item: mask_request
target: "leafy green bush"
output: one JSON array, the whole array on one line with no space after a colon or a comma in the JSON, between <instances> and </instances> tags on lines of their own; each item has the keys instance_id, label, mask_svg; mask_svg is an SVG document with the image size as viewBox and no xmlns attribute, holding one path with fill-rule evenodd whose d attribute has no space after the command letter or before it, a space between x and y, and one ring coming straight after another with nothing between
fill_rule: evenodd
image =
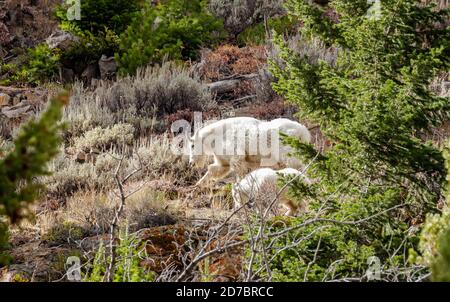
<instances>
[{"instance_id":1,"label":"leafy green bush","mask_svg":"<svg viewBox=\"0 0 450 302\"><path fill-rule=\"evenodd\" d=\"M444 233L440 236L439 241L439 255L433 263L431 269L432 267L432 280L438 282L450 282L450 221L447 221L446 229Z\"/></svg>"},{"instance_id":2,"label":"leafy green bush","mask_svg":"<svg viewBox=\"0 0 450 302\"><path fill-rule=\"evenodd\" d=\"M27 53L22 55L17 62L8 64L1 65L1 74L7 74L7 78L0 81L0 83L5 85L30 83L36 85L54 79L58 75L60 64L61 55L58 49L50 49L46 43L41 43L35 47L27 49Z\"/></svg>"},{"instance_id":3,"label":"leafy green bush","mask_svg":"<svg viewBox=\"0 0 450 302\"><path fill-rule=\"evenodd\" d=\"M134 16L139 13L141 6L141 0L83 0L81 3L81 20L67 20L67 9L69 4L59 6L56 10L55 14L60 23L60 28L65 31L71 32L79 38L76 44L61 55L64 66L73 69L79 76L87 66L95 63L100 59L102 55L113 56L119 49L119 40L118 36L124 31L131 22Z\"/></svg>"},{"instance_id":4,"label":"leafy green bush","mask_svg":"<svg viewBox=\"0 0 450 302\"><path fill-rule=\"evenodd\" d=\"M58 73L59 68L60 56L58 49L53 50L49 48L46 43L43 43L29 50L29 61L26 68L27 73L31 82L37 83L54 78Z\"/></svg>"},{"instance_id":5,"label":"leafy green bush","mask_svg":"<svg viewBox=\"0 0 450 302\"><path fill-rule=\"evenodd\" d=\"M9 259L4 251L7 247L7 219L12 223L16 223L26 216L26 211L30 203L34 201L43 187L35 181L36 177L48 174L47 163L59 152L60 135L59 131L62 129L62 125L59 121L62 115L62 107L68 100L67 96L62 95L57 98L52 100L48 108L38 121L31 121L24 125L20 133L14 142L14 149L0 161L0 263L4 263Z\"/></svg>"},{"instance_id":6,"label":"leafy green bush","mask_svg":"<svg viewBox=\"0 0 450 302\"><path fill-rule=\"evenodd\" d=\"M131 22L135 14L139 11L141 0L83 0L81 3L81 20L68 20L67 15L67 11L69 4L59 6L56 10L55 14L60 23L63 30L72 29L76 28L82 31L87 31L94 34L98 34L108 29L113 31L114 33L119 34L123 32Z\"/></svg>"},{"instance_id":7,"label":"leafy green bush","mask_svg":"<svg viewBox=\"0 0 450 302\"><path fill-rule=\"evenodd\" d=\"M19 69L18 64L10 63L0 63L0 85L4 85L6 86L10 85L18 79L17 74Z\"/></svg>"},{"instance_id":8,"label":"leafy green bush","mask_svg":"<svg viewBox=\"0 0 450 302\"><path fill-rule=\"evenodd\" d=\"M305 38L319 38L327 45L339 49L337 61L332 64L321 60L313 60L292 50L279 38L281 64L271 63L271 71L278 78L273 88L299 107L299 116L319 125L322 132L334 143L326 153L287 137L285 142L293 146L298 156L306 162L313 161L308 171L309 178L321 180L313 186L316 195L310 205L312 212L330 221L318 223L326 228L313 234L312 238L284 251L284 255L293 254L292 258L275 255L279 261L274 267L279 273L276 279L310 280L330 279L329 271L341 266L332 279L363 278L366 266L365 259L369 255L377 256L381 262L381 277L390 280L411 280L410 272L416 269L407 262L409 248L417 248L419 240L418 222L423 221L426 213L435 211L437 202L443 198L442 186L446 173L443 156L440 151L429 142L421 141L420 135L448 119L450 100L438 96L428 87L439 72L447 70L450 65L449 49L450 29L434 26L448 17L448 10L435 11L431 5L423 5L417 0L384 0L380 18L371 18L366 15L369 5L364 1L333 0L330 4L340 16L340 23L335 23L324 15L324 9L301 0L287 0L287 6L291 13L304 21L302 33ZM294 275L282 268L292 263L296 256L299 273ZM306 236L315 230L300 228L294 239ZM305 196L294 185L292 194L301 200ZM279 239L278 244L288 245L299 241ZM316 272L314 276L308 276L312 266Z\"/></svg>"},{"instance_id":9,"label":"leafy green bush","mask_svg":"<svg viewBox=\"0 0 450 302\"><path fill-rule=\"evenodd\" d=\"M120 244L116 247L117 259L113 276L113 282L152 282L155 278L155 274L140 266L140 262L144 259L145 251L140 245L139 241L134 234L133 236L126 231L121 233ZM101 282L105 281L106 266L109 264L110 258L107 253L103 244L101 244L92 262L87 267L87 271L84 277L84 281L91 282Z\"/></svg>"},{"instance_id":10,"label":"leafy green bush","mask_svg":"<svg viewBox=\"0 0 450 302\"><path fill-rule=\"evenodd\" d=\"M154 7L152 6L146 6L142 11L133 21L126 31L120 36L120 50L116 57L120 67L122 74L134 74L140 66L144 66L148 64L160 63L166 58L174 60L186 60L196 58L198 51L201 46L209 46L219 41L222 35L222 23L208 12L206 2L202 0L167 0Z\"/></svg>"},{"instance_id":11,"label":"leafy green bush","mask_svg":"<svg viewBox=\"0 0 450 302\"><path fill-rule=\"evenodd\" d=\"M119 37L112 31L107 29L106 31L95 34L89 31L77 31L73 32L78 38L78 40L72 47L61 54L61 61L64 65L64 66L72 68L76 73L81 74L86 66L92 64L96 64L102 55L112 56L119 50Z\"/></svg>"}]
</instances>

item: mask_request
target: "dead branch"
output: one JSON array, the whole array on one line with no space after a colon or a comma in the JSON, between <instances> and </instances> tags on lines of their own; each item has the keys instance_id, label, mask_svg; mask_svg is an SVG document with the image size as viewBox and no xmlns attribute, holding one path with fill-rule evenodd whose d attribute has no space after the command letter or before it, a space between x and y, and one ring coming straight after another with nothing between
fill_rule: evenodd
<instances>
[{"instance_id":1,"label":"dead branch","mask_svg":"<svg viewBox=\"0 0 450 302\"><path fill-rule=\"evenodd\" d=\"M130 178L142 170L143 168L141 160L138 155L139 163L139 167L135 169L128 174L121 180L119 175L125 156L123 154L117 166L115 171L114 178L118 187L119 191L119 195L120 201L119 207L115 210L115 214L112 223L111 221L110 232L109 244L110 252L110 261L105 274L104 280L107 282L111 282L113 277L115 264L117 255L116 254L115 244L114 243L120 218L124 210L127 198L142 188L142 186L130 194L126 194L124 190L124 186Z\"/></svg>"}]
</instances>

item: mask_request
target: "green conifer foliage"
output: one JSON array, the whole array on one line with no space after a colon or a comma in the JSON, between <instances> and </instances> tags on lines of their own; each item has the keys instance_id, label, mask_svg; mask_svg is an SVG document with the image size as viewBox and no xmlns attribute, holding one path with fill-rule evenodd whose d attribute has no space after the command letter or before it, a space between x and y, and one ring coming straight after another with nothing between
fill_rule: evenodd
<instances>
[{"instance_id":1,"label":"green conifer foliage","mask_svg":"<svg viewBox=\"0 0 450 302\"><path fill-rule=\"evenodd\" d=\"M286 4L290 14L299 18L305 26L301 29L303 37L320 39L326 47L334 47L339 49L337 62L333 64L295 54L282 39L278 38L281 62L271 62L271 70L278 80L274 89L300 108L300 117L319 124L323 132L333 143L331 149L317 157L319 150L289 138L285 141L295 147L297 155L307 161L316 158L308 172L310 177L320 179L315 188L317 196L310 206L314 211L327 203L327 218L356 221L376 214L370 221L357 226L328 226L326 232L321 231L304 246L298 246L296 254L303 255L301 261L295 262L302 279L321 280L333 261L340 261L333 269L342 276L362 275L366 267L365 258L371 253L380 258L385 268L401 265L397 262L408 255L394 256L396 252L406 251L417 244L417 233L412 223L423 220L425 213L435 209L436 202L443 198L442 187L446 172L442 153L423 137L433 126L437 126L449 118L450 100L433 93L429 88L431 82L439 72L448 70L450 63L450 29L441 26L449 14L448 10L435 11L432 5L422 5L419 0L381 0L381 14L369 15L370 4L365 0L333 0L329 5L339 14L339 22L334 22L327 17L323 8L302 0L288 0ZM319 241L322 253L316 256L316 275L302 268ZM295 279L295 274L282 269L283 260L279 261L281 278ZM300 198L305 197L294 185L293 194Z\"/></svg>"},{"instance_id":2,"label":"green conifer foliage","mask_svg":"<svg viewBox=\"0 0 450 302\"><path fill-rule=\"evenodd\" d=\"M200 47L210 45L220 40L223 32L223 27L222 22L210 14L207 9L207 5L206 1L200 0L167 0L156 6L147 6L133 21L126 31L120 36L120 50L116 57L123 74L131 74L135 73L138 67L156 63L161 63L164 59L179 60L186 60L195 58Z\"/></svg>"},{"instance_id":3,"label":"green conifer foliage","mask_svg":"<svg viewBox=\"0 0 450 302\"><path fill-rule=\"evenodd\" d=\"M35 200L42 188L40 184L36 181L36 177L49 174L46 165L59 151L60 137L60 131L63 126L59 121L62 115L62 106L67 103L68 96L64 95L60 96L52 100L48 108L37 121L31 121L24 125L14 143L14 147L11 152L1 159L0 164L0 263L5 263L8 259L5 249L8 247L8 223L16 223L28 215L27 210L28 206Z\"/></svg>"},{"instance_id":4,"label":"green conifer foliage","mask_svg":"<svg viewBox=\"0 0 450 302\"><path fill-rule=\"evenodd\" d=\"M62 24L63 28L77 27L80 31L88 31L94 34L98 34L104 32L108 29L117 34L122 33L127 27L135 15L141 9L141 0L82 0L80 3L81 20L68 20L67 15L67 9L73 5L73 2L59 7L56 11L56 16Z\"/></svg>"}]
</instances>

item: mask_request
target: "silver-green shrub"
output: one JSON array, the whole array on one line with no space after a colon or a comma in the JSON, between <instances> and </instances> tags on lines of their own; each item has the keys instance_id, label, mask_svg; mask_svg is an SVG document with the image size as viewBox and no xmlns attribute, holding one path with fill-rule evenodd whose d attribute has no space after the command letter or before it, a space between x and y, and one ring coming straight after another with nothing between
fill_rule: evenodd
<instances>
[{"instance_id":1,"label":"silver-green shrub","mask_svg":"<svg viewBox=\"0 0 450 302\"><path fill-rule=\"evenodd\" d=\"M94 90L90 90L79 84L74 85L70 105L66 108L64 116L69 125L66 135L66 141L82 135L83 133L96 127L105 128L120 123L132 124L136 130L136 135L145 134L152 130L158 130L163 116L185 109L196 111L206 111L215 107L216 103L207 86L191 76L187 68L175 64L168 61L161 66L143 68L134 76L129 76L118 79L115 83L103 82Z\"/></svg>"},{"instance_id":2,"label":"silver-green shrub","mask_svg":"<svg viewBox=\"0 0 450 302\"><path fill-rule=\"evenodd\" d=\"M280 16L286 14L286 12L283 6L283 0L236 0L232 1L228 0L210 0L210 10L218 17L223 18L225 28L231 33L235 35L239 34L251 25L264 21L264 17Z\"/></svg>"}]
</instances>

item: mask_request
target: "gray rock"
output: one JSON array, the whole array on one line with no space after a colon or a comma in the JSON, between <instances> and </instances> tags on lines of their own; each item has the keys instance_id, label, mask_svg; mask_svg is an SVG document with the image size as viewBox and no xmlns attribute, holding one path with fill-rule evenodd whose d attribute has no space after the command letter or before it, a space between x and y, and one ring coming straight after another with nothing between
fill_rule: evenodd
<instances>
[{"instance_id":1,"label":"gray rock","mask_svg":"<svg viewBox=\"0 0 450 302\"><path fill-rule=\"evenodd\" d=\"M84 163L88 162L90 163L94 163L96 162L97 154L95 153L89 152L91 153L87 153L83 151L80 151L76 153L75 157L75 161L78 163Z\"/></svg>"},{"instance_id":2,"label":"gray rock","mask_svg":"<svg viewBox=\"0 0 450 302\"><path fill-rule=\"evenodd\" d=\"M13 106L18 106L22 101L23 99L24 101L25 96L24 98L23 94L17 94L19 95L15 95L13 98L12 103Z\"/></svg>"},{"instance_id":3,"label":"gray rock","mask_svg":"<svg viewBox=\"0 0 450 302\"><path fill-rule=\"evenodd\" d=\"M444 96L450 96L450 82L448 81L443 81L441 85L441 95Z\"/></svg>"},{"instance_id":4,"label":"gray rock","mask_svg":"<svg viewBox=\"0 0 450 302\"><path fill-rule=\"evenodd\" d=\"M102 56L98 63L100 71L101 78L104 79L110 79L114 77L117 71L118 66L114 58L115 57L107 57L103 54Z\"/></svg>"},{"instance_id":5,"label":"gray rock","mask_svg":"<svg viewBox=\"0 0 450 302\"><path fill-rule=\"evenodd\" d=\"M72 34L61 30L57 30L51 34L46 40L47 45L52 49L57 48L58 48L64 51L68 49L74 45L78 40L78 38Z\"/></svg>"},{"instance_id":6,"label":"gray rock","mask_svg":"<svg viewBox=\"0 0 450 302\"><path fill-rule=\"evenodd\" d=\"M7 106L11 103L8 102L10 102L11 98L8 94L2 93L0 93L0 107Z\"/></svg>"},{"instance_id":7,"label":"gray rock","mask_svg":"<svg viewBox=\"0 0 450 302\"><path fill-rule=\"evenodd\" d=\"M9 118L16 118L22 116L29 115L28 112L31 108L32 107L29 101L25 99L21 101L17 105L9 106L4 106L1 110L2 113Z\"/></svg>"},{"instance_id":8,"label":"gray rock","mask_svg":"<svg viewBox=\"0 0 450 302\"><path fill-rule=\"evenodd\" d=\"M5 107L2 109L2 113L8 118L18 118L20 117L29 115L28 112L28 110L32 107L29 105L25 105L27 106L20 107L16 109L15 109L12 107Z\"/></svg>"},{"instance_id":9,"label":"gray rock","mask_svg":"<svg viewBox=\"0 0 450 302\"><path fill-rule=\"evenodd\" d=\"M85 68L86 69L82 72L81 77L82 79L85 83L90 84L92 81L92 79L96 78L98 73L97 70L97 66L95 65L90 65Z\"/></svg>"},{"instance_id":10,"label":"gray rock","mask_svg":"<svg viewBox=\"0 0 450 302\"><path fill-rule=\"evenodd\" d=\"M10 33L6 25L2 22L0 22L0 45L5 45L11 42L13 38Z\"/></svg>"},{"instance_id":11,"label":"gray rock","mask_svg":"<svg viewBox=\"0 0 450 302\"><path fill-rule=\"evenodd\" d=\"M72 83L75 79L75 74L73 70L68 68L62 68L61 71L61 75L60 73L61 78L61 82L64 84L68 83Z\"/></svg>"}]
</instances>

